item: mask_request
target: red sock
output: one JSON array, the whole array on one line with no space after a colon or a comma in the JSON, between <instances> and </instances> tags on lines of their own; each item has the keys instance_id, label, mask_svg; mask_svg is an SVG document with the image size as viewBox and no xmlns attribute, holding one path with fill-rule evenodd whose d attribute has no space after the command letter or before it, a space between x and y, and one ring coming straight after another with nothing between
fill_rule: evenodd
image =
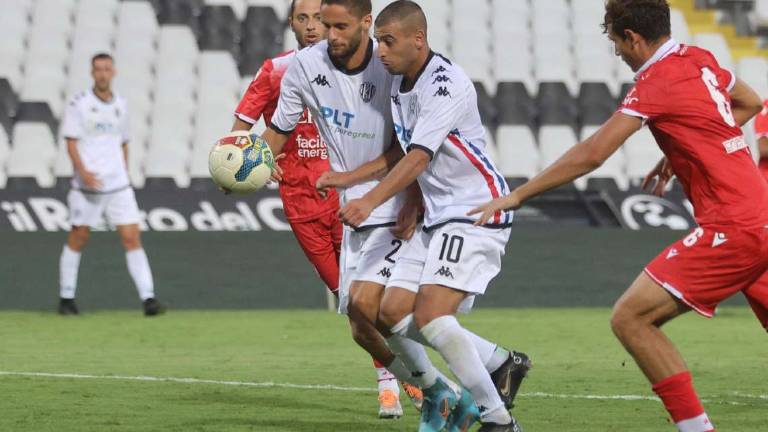
<instances>
[{"instance_id":1,"label":"red sock","mask_svg":"<svg viewBox=\"0 0 768 432\"><path fill-rule=\"evenodd\" d=\"M665 407L681 432L715 432L714 426L709 420L699 399L692 384L692 378L690 372L686 371L669 377L653 385L652 389L661 399Z\"/></svg>"},{"instance_id":2,"label":"red sock","mask_svg":"<svg viewBox=\"0 0 768 432\"><path fill-rule=\"evenodd\" d=\"M372 358L373 359L373 363L375 368L384 368L386 367L377 360L378 359Z\"/></svg>"}]
</instances>

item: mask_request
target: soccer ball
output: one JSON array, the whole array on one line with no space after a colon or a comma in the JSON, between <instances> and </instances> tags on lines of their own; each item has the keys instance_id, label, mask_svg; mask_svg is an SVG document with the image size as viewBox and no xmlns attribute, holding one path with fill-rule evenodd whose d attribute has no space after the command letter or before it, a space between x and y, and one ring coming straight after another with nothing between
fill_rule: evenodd
<instances>
[{"instance_id":1,"label":"soccer ball","mask_svg":"<svg viewBox=\"0 0 768 432\"><path fill-rule=\"evenodd\" d=\"M274 166L274 158L271 151L266 142L259 135L244 131L235 131L218 140L214 145L209 154L209 171L215 184L227 192L242 194L251 193L265 186L269 180Z\"/></svg>"}]
</instances>

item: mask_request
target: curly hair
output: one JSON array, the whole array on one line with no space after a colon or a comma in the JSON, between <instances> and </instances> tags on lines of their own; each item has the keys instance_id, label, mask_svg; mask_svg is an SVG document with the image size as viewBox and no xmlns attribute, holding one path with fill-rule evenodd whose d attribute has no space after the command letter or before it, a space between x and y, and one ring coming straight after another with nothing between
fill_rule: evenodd
<instances>
[{"instance_id":1,"label":"curly hair","mask_svg":"<svg viewBox=\"0 0 768 432\"><path fill-rule=\"evenodd\" d=\"M608 26L611 25L611 33L626 40L625 30L632 30L651 43L671 34L670 13L670 8L667 0L607 0L605 7L605 14L602 26L605 33L609 31Z\"/></svg>"}]
</instances>

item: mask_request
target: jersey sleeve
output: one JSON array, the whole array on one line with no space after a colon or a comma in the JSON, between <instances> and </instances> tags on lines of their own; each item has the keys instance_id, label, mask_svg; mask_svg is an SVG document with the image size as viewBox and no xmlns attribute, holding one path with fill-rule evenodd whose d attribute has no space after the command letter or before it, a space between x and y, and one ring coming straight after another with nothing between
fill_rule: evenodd
<instances>
[{"instance_id":1,"label":"jersey sleeve","mask_svg":"<svg viewBox=\"0 0 768 432\"><path fill-rule=\"evenodd\" d=\"M768 138L768 100L765 100L763 109L755 118L754 126L756 138L758 139L763 138Z\"/></svg>"},{"instance_id":2,"label":"jersey sleeve","mask_svg":"<svg viewBox=\"0 0 768 432\"><path fill-rule=\"evenodd\" d=\"M273 94L271 80L270 78L273 71L273 63L268 58L264 63L250 84L236 109L235 114L238 118L252 125L255 124L262 115L264 110Z\"/></svg>"},{"instance_id":3,"label":"jersey sleeve","mask_svg":"<svg viewBox=\"0 0 768 432\"><path fill-rule=\"evenodd\" d=\"M64 114L62 124L60 130L60 134L62 138L79 139L84 135L82 117L78 108L77 101L74 99L67 104Z\"/></svg>"},{"instance_id":4,"label":"jersey sleeve","mask_svg":"<svg viewBox=\"0 0 768 432\"><path fill-rule=\"evenodd\" d=\"M302 66L299 58L296 58L287 69L280 85L280 95L276 110L271 121L270 127L277 132L283 134L289 134L293 131L303 115L305 109L305 105L302 96L306 82L302 74Z\"/></svg>"},{"instance_id":5,"label":"jersey sleeve","mask_svg":"<svg viewBox=\"0 0 768 432\"><path fill-rule=\"evenodd\" d=\"M450 133L456 126L462 114L466 111L469 100L469 89L465 86L455 84L448 82L427 86L420 95L419 100L420 108L417 120L415 124L408 149L409 151L415 148L419 148L428 152L433 157Z\"/></svg>"},{"instance_id":6,"label":"jersey sleeve","mask_svg":"<svg viewBox=\"0 0 768 432\"><path fill-rule=\"evenodd\" d=\"M657 85L649 79L644 80L640 79L636 84L629 92L623 100L618 111L629 116L638 117L642 119L644 123L654 119L666 113L669 108L667 99L664 91Z\"/></svg>"}]
</instances>

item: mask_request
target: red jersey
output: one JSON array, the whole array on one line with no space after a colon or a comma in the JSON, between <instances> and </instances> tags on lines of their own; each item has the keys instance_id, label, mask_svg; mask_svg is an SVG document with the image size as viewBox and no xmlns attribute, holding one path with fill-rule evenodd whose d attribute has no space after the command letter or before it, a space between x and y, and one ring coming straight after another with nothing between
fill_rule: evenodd
<instances>
[{"instance_id":1,"label":"red jersey","mask_svg":"<svg viewBox=\"0 0 768 432\"><path fill-rule=\"evenodd\" d=\"M768 99L765 100L763 110L755 118L754 126L756 139L764 138L768 138ZM768 157L761 157L759 161L759 168L767 180L768 178Z\"/></svg>"},{"instance_id":2,"label":"red jersey","mask_svg":"<svg viewBox=\"0 0 768 432\"><path fill-rule=\"evenodd\" d=\"M739 126L732 117L730 91L737 80L731 72L720 67L713 55L704 49L682 45L670 40L639 70L635 78L636 84L621 104L620 111L626 114L643 118L646 122L693 205L697 222L702 225L755 227L766 225L768 221L768 185L755 165L747 143Z\"/></svg>"},{"instance_id":3,"label":"red jersey","mask_svg":"<svg viewBox=\"0 0 768 432\"><path fill-rule=\"evenodd\" d=\"M283 179L280 183L279 189L287 219L291 222L301 222L316 219L330 212L338 211L339 200L335 190L330 190L327 199L323 199L316 190L315 185L318 178L324 172L330 170L327 148L312 120L310 113L306 110L297 126L290 136L283 150L286 157L279 162L284 171ZM285 72L295 56L295 51L289 51L274 58L266 60L245 93L236 110L236 117L253 125L263 114L266 125L270 123L277 106L280 94L280 83Z\"/></svg>"}]
</instances>

